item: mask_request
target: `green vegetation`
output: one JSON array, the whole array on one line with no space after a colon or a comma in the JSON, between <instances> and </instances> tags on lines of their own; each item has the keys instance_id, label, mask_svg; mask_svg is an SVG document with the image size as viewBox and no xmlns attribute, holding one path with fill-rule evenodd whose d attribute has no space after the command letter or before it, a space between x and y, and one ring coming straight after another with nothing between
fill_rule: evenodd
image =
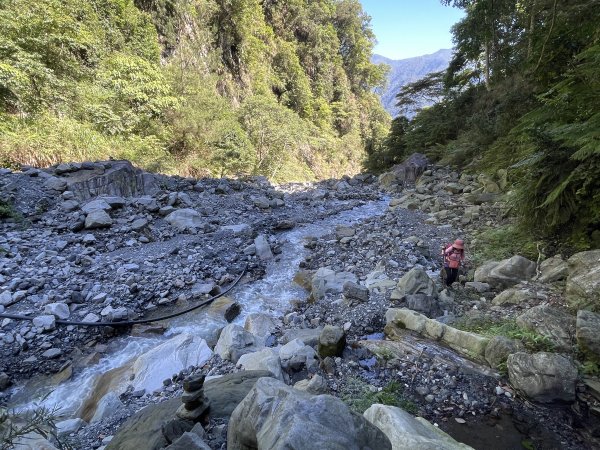
<instances>
[{"instance_id":1,"label":"green vegetation","mask_svg":"<svg viewBox=\"0 0 600 450\"><path fill-rule=\"evenodd\" d=\"M0 450L7 450L21 447L33 435L37 435L52 440L53 444L61 450L69 450L73 448L66 442L58 437L56 429L56 410L52 410L44 407L39 407L32 411L20 413L9 412L9 411L0 407Z\"/></svg>"},{"instance_id":2,"label":"green vegetation","mask_svg":"<svg viewBox=\"0 0 600 450\"><path fill-rule=\"evenodd\" d=\"M374 404L381 404L399 407L413 414L417 414L417 407L410 401L404 398L402 388L399 383L393 381L387 384L382 390L373 392L372 386L357 378L349 378L341 394L342 400L348 404L352 410L362 415L368 408Z\"/></svg>"},{"instance_id":3,"label":"green vegetation","mask_svg":"<svg viewBox=\"0 0 600 450\"><path fill-rule=\"evenodd\" d=\"M512 200L513 211L520 217L519 227L532 236L531 240L564 240L573 251L600 245L598 230L600 226L600 80L600 29L597 24L597 2L590 0L559 2L555 0L530 0L515 2L504 0L441 0L445 4L463 9L466 16L452 28L456 50L447 72L432 74L404 88L398 95L399 107L410 106L423 97L439 100L434 106L421 110L411 122L402 116L394 120L391 133L384 146L371 153L367 164L376 170L397 162L412 152L424 152L435 160L454 165L464 170L494 172L507 168L514 193Z\"/></svg>"},{"instance_id":4,"label":"green vegetation","mask_svg":"<svg viewBox=\"0 0 600 450\"><path fill-rule=\"evenodd\" d=\"M489 337L498 336L502 336L522 342L527 349L533 352L545 351L550 352L554 350L554 345L551 339L532 331L526 330L518 326L514 320L494 321L486 318L475 320L464 320L453 325L459 329Z\"/></svg>"},{"instance_id":5,"label":"green vegetation","mask_svg":"<svg viewBox=\"0 0 600 450\"><path fill-rule=\"evenodd\" d=\"M580 369L581 374L585 376L598 377L600 376L600 366L597 362L589 360L586 360L581 364Z\"/></svg>"},{"instance_id":6,"label":"green vegetation","mask_svg":"<svg viewBox=\"0 0 600 450\"><path fill-rule=\"evenodd\" d=\"M358 170L367 149L380 148L388 130L389 119L372 90L385 81L385 68L369 63L375 38L358 0L266 0L91 0L83 3L72 0L6 0L0 4L0 163L4 165L32 164L42 166L65 161L107 158L126 158L147 169L187 175L211 175L262 174L276 180L323 178Z\"/></svg>"},{"instance_id":7,"label":"green vegetation","mask_svg":"<svg viewBox=\"0 0 600 450\"><path fill-rule=\"evenodd\" d=\"M474 236L471 247L472 253L472 262L476 267L487 261L494 260L499 261L503 259L509 258L517 254L528 258L534 261L538 258L538 252L536 244L532 239L532 236L521 228L511 224L507 224L493 228L489 228L482 230Z\"/></svg>"},{"instance_id":8,"label":"green vegetation","mask_svg":"<svg viewBox=\"0 0 600 450\"><path fill-rule=\"evenodd\" d=\"M11 218L16 217L17 214L12 204L5 200L1 199L0 200L0 219L5 218Z\"/></svg>"}]
</instances>

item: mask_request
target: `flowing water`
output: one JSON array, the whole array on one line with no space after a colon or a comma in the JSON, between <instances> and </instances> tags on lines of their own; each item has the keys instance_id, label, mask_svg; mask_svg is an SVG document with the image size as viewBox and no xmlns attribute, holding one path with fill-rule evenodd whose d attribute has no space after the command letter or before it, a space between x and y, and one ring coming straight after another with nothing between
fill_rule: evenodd
<instances>
[{"instance_id":1,"label":"flowing water","mask_svg":"<svg viewBox=\"0 0 600 450\"><path fill-rule=\"evenodd\" d=\"M60 408L59 414L64 417L81 416L86 403L98 400L107 391L123 392L131 382L128 370L136 358L158 349L176 335L189 335L196 338L212 339L227 322L207 315L204 311L200 310L171 320L167 325L168 329L164 336L159 338L125 337L117 340L111 346L120 348L101 359L98 363L85 369L72 380L55 387L30 384L16 388L15 402L25 409L40 405ZM298 226L294 229L280 234L278 238L283 244L281 253L267 265L265 276L260 280L236 287L228 296L242 305L242 312L234 322L242 325L249 314L260 312L279 317L288 309L291 300L306 298L306 292L292 281L299 264L306 255L304 240L309 237L318 237L330 232L338 225L350 225L366 218L383 214L388 205L388 199L366 203L366 204L309 224ZM178 355L164 364L158 364L148 369L157 374L144 374L146 379L152 379L154 383L135 387L150 390L160 387L166 364L171 373L176 373L190 365L186 355ZM167 352L174 351L168 347Z\"/></svg>"}]
</instances>

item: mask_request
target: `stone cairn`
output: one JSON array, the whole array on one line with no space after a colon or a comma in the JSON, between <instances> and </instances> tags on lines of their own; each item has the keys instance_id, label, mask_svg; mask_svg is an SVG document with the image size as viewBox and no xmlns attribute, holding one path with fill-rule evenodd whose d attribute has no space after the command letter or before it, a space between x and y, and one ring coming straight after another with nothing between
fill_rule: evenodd
<instances>
[{"instance_id":1,"label":"stone cairn","mask_svg":"<svg viewBox=\"0 0 600 450\"><path fill-rule=\"evenodd\" d=\"M199 422L206 418L210 403L208 399L204 396L203 387L206 375L200 374L198 375L190 376L183 381L183 387L184 393L182 396L183 405L178 408L176 414L180 419L195 422Z\"/></svg>"}]
</instances>

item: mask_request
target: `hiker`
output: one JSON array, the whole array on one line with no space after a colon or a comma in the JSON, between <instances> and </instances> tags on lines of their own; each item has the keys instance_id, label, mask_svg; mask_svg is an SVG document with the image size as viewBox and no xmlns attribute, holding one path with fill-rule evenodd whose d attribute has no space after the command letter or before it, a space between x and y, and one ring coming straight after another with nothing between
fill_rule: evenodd
<instances>
[{"instance_id":1,"label":"hiker","mask_svg":"<svg viewBox=\"0 0 600 450\"><path fill-rule=\"evenodd\" d=\"M464 250L464 241L460 239L456 239L453 243L444 247L442 253L444 260L444 268L441 270L445 271L445 285L450 286L457 280L459 268L465 257Z\"/></svg>"}]
</instances>

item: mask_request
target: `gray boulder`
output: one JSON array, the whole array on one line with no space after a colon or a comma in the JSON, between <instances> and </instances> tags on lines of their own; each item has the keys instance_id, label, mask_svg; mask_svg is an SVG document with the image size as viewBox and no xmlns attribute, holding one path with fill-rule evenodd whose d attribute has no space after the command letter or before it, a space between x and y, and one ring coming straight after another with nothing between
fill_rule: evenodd
<instances>
[{"instance_id":1,"label":"gray boulder","mask_svg":"<svg viewBox=\"0 0 600 450\"><path fill-rule=\"evenodd\" d=\"M284 344L287 343L295 339L299 339L306 345L314 347L318 345L319 339L323 329L319 327L320 328L309 329L311 328L301 329L288 329L278 341Z\"/></svg>"},{"instance_id":2,"label":"gray boulder","mask_svg":"<svg viewBox=\"0 0 600 450\"><path fill-rule=\"evenodd\" d=\"M164 449L167 450L211 450L211 448L201 437L196 434L192 432L184 432L183 435L170 445Z\"/></svg>"},{"instance_id":3,"label":"gray boulder","mask_svg":"<svg viewBox=\"0 0 600 450\"><path fill-rule=\"evenodd\" d=\"M299 381L294 384L294 388L303 391L305 391L311 394L316 395L326 394L329 393L329 389L327 383L323 377L319 375L316 375L311 378Z\"/></svg>"},{"instance_id":4,"label":"gray boulder","mask_svg":"<svg viewBox=\"0 0 600 450\"><path fill-rule=\"evenodd\" d=\"M485 359L490 366L491 367L497 369L507 362L508 356L511 354L524 351L524 346L518 341L501 336L493 336L490 340L485 349Z\"/></svg>"},{"instance_id":5,"label":"gray boulder","mask_svg":"<svg viewBox=\"0 0 600 450\"><path fill-rule=\"evenodd\" d=\"M227 442L227 450L284 449L372 450L384 450L392 448L389 440L379 429L357 414L352 412L340 399L327 395L314 396L306 392L300 391L274 379L261 378L234 411L229 422Z\"/></svg>"},{"instance_id":6,"label":"gray boulder","mask_svg":"<svg viewBox=\"0 0 600 450\"><path fill-rule=\"evenodd\" d=\"M367 302L369 298L369 292L368 288L357 283L351 282L350 281L343 284L343 293L345 297L350 300L357 300L361 302Z\"/></svg>"},{"instance_id":7,"label":"gray boulder","mask_svg":"<svg viewBox=\"0 0 600 450\"><path fill-rule=\"evenodd\" d=\"M574 309L588 309L593 311L600 312L600 250L576 253L568 260L569 274L567 281L565 295L567 301L570 307Z\"/></svg>"},{"instance_id":8,"label":"gray boulder","mask_svg":"<svg viewBox=\"0 0 600 450\"><path fill-rule=\"evenodd\" d=\"M45 181L44 186L48 189L56 191L61 192L65 191L67 188L67 183L64 179L56 177L50 177Z\"/></svg>"},{"instance_id":9,"label":"gray boulder","mask_svg":"<svg viewBox=\"0 0 600 450\"><path fill-rule=\"evenodd\" d=\"M336 272L327 268L319 268L312 278L311 283L311 287L312 297L318 300L324 297L328 293L340 293L343 291L343 287L346 282L352 282L356 283L357 280L354 274L347 272Z\"/></svg>"},{"instance_id":10,"label":"gray boulder","mask_svg":"<svg viewBox=\"0 0 600 450\"><path fill-rule=\"evenodd\" d=\"M537 279L541 282L548 283L565 280L568 275L568 266L567 262L563 260L560 256L557 256L546 259L540 265L540 270L541 274Z\"/></svg>"},{"instance_id":11,"label":"gray boulder","mask_svg":"<svg viewBox=\"0 0 600 450\"><path fill-rule=\"evenodd\" d=\"M321 333L319 337L318 350L319 356L322 358L329 357L341 356L345 347L346 341L345 333L342 328L336 326L326 325Z\"/></svg>"},{"instance_id":12,"label":"gray boulder","mask_svg":"<svg viewBox=\"0 0 600 450\"><path fill-rule=\"evenodd\" d=\"M532 300L537 298L537 295L526 289L509 288L496 295L492 301L492 305L513 305L522 303L527 301Z\"/></svg>"},{"instance_id":13,"label":"gray boulder","mask_svg":"<svg viewBox=\"0 0 600 450\"><path fill-rule=\"evenodd\" d=\"M421 269L413 268L398 281L396 288L392 291L391 298L397 300L404 299L406 296L416 294L422 294L433 297L437 297L438 291L434 281L430 278L425 270Z\"/></svg>"},{"instance_id":14,"label":"gray boulder","mask_svg":"<svg viewBox=\"0 0 600 450\"><path fill-rule=\"evenodd\" d=\"M576 327L576 337L579 348L591 359L600 363L600 314L585 310L581 310L577 312Z\"/></svg>"},{"instance_id":15,"label":"gray boulder","mask_svg":"<svg viewBox=\"0 0 600 450\"><path fill-rule=\"evenodd\" d=\"M316 354L315 350L311 347L306 345L299 339L295 339L281 347L279 351L279 356L283 370L289 370L298 371L304 368L310 368L317 365Z\"/></svg>"},{"instance_id":16,"label":"gray boulder","mask_svg":"<svg viewBox=\"0 0 600 450\"><path fill-rule=\"evenodd\" d=\"M499 262L489 262L475 270L474 281L486 283L495 288L504 289L515 285L522 281L530 280L536 275L536 264L533 262L519 255L517 255Z\"/></svg>"},{"instance_id":17,"label":"gray boulder","mask_svg":"<svg viewBox=\"0 0 600 450\"><path fill-rule=\"evenodd\" d=\"M363 416L371 423L379 429L383 431L390 441L393 450L468 450L473 448L456 441L450 436L423 418L419 417L416 418L407 412L399 408L380 404L375 404L366 410Z\"/></svg>"},{"instance_id":18,"label":"gray boulder","mask_svg":"<svg viewBox=\"0 0 600 450\"><path fill-rule=\"evenodd\" d=\"M250 352L242 355L237 362L237 365L248 371L265 371L271 373L273 377L283 381L284 379L278 348L263 348L262 350Z\"/></svg>"},{"instance_id":19,"label":"gray boulder","mask_svg":"<svg viewBox=\"0 0 600 450\"><path fill-rule=\"evenodd\" d=\"M527 330L533 331L550 339L558 351L570 351L574 340L575 328L575 318L562 310L548 305L538 305L528 310L517 318L516 321L519 326Z\"/></svg>"},{"instance_id":20,"label":"gray boulder","mask_svg":"<svg viewBox=\"0 0 600 450\"><path fill-rule=\"evenodd\" d=\"M528 397L536 401L547 403L558 401L571 402L575 400L577 373L577 369L570 358L559 354L542 352L534 354L519 352L508 356L507 363L509 378L511 385Z\"/></svg>"},{"instance_id":21,"label":"gray boulder","mask_svg":"<svg viewBox=\"0 0 600 450\"><path fill-rule=\"evenodd\" d=\"M40 328L45 331L50 331L56 329L56 317L53 315L41 315L33 318L33 325L38 328Z\"/></svg>"},{"instance_id":22,"label":"gray boulder","mask_svg":"<svg viewBox=\"0 0 600 450\"><path fill-rule=\"evenodd\" d=\"M265 377L274 377L271 372L263 370L246 370L226 375L204 381L203 387L205 395L210 403L209 416L213 419L229 419L233 411L255 385L258 379Z\"/></svg>"},{"instance_id":23,"label":"gray boulder","mask_svg":"<svg viewBox=\"0 0 600 450\"><path fill-rule=\"evenodd\" d=\"M177 410L181 404L181 398L174 398L158 404L151 404L138 412L125 422L107 446L105 450L158 450L164 448L168 443L162 431L164 425L174 417Z\"/></svg>"},{"instance_id":24,"label":"gray boulder","mask_svg":"<svg viewBox=\"0 0 600 450\"><path fill-rule=\"evenodd\" d=\"M70 316L70 311L68 305L64 303L51 303L44 306L44 313L49 315L53 315L59 319L67 320Z\"/></svg>"},{"instance_id":25,"label":"gray boulder","mask_svg":"<svg viewBox=\"0 0 600 450\"><path fill-rule=\"evenodd\" d=\"M56 423L56 428L59 435L67 435L72 433L76 433L82 428L87 425L87 422L79 418L70 419L59 422Z\"/></svg>"},{"instance_id":26,"label":"gray boulder","mask_svg":"<svg viewBox=\"0 0 600 450\"><path fill-rule=\"evenodd\" d=\"M230 324L223 329L214 350L223 360L230 360L235 363L244 354L253 352L257 350L255 338L251 333L249 333L240 326L235 324Z\"/></svg>"},{"instance_id":27,"label":"gray boulder","mask_svg":"<svg viewBox=\"0 0 600 450\"><path fill-rule=\"evenodd\" d=\"M247 331L263 341L269 336L275 332L277 328L277 324L275 322L272 317L267 314L261 313L252 313L247 316L245 321L244 328Z\"/></svg>"},{"instance_id":28,"label":"gray boulder","mask_svg":"<svg viewBox=\"0 0 600 450\"><path fill-rule=\"evenodd\" d=\"M260 235L255 238L254 242L256 255L258 256L260 260L264 261L269 260L273 258L273 254L269 243L267 239L264 235Z\"/></svg>"},{"instance_id":29,"label":"gray boulder","mask_svg":"<svg viewBox=\"0 0 600 450\"><path fill-rule=\"evenodd\" d=\"M102 210L107 211L111 210L111 207L105 200L101 199L96 199L87 203L81 208L84 213L88 214L95 210Z\"/></svg>"},{"instance_id":30,"label":"gray boulder","mask_svg":"<svg viewBox=\"0 0 600 450\"><path fill-rule=\"evenodd\" d=\"M196 230L204 225L204 221L198 212L192 209L187 208L183 209L179 209L172 212L164 218L165 220L173 226L181 230Z\"/></svg>"},{"instance_id":31,"label":"gray boulder","mask_svg":"<svg viewBox=\"0 0 600 450\"><path fill-rule=\"evenodd\" d=\"M88 213L85 220L85 229L93 229L110 227L113 222L111 218L107 212L101 209L96 209L98 210L93 210Z\"/></svg>"}]
</instances>

